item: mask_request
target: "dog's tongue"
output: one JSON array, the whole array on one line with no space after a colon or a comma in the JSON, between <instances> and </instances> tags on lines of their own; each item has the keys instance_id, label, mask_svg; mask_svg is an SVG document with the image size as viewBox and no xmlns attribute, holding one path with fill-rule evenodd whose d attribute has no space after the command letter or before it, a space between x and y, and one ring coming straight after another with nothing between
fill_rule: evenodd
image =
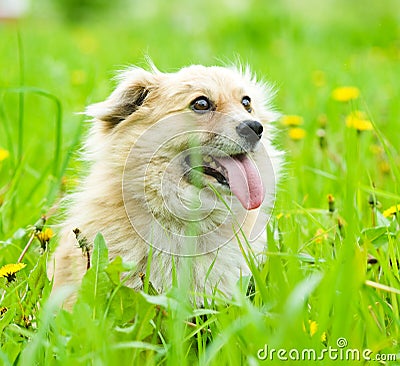
<instances>
[{"instance_id":1,"label":"dog's tongue","mask_svg":"<svg viewBox=\"0 0 400 366\"><path fill-rule=\"evenodd\" d=\"M257 208L260 206L264 198L265 193L262 181L258 170L253 161L246 155L241 155L237 157L217 158L218 162L226 169L228 175L227 179L232 193L235 194L245 209L250 210Z\"/></svg>"}]
</instances>

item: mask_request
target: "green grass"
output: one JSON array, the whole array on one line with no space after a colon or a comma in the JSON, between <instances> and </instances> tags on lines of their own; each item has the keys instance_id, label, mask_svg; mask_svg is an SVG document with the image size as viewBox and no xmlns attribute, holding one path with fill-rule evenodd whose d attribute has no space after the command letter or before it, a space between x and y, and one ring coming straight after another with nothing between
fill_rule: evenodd
<instances>
[{"instance_id":1,"label":"green grass","mask_svg":"<svg viewBox=\"0 0 400 366\"><path fill-rule=\"evenodd\" d=\"M82 170L76 154L87 126L81 113L87 104L104 99L112 89L110 79L115 71L131 64L142 64L147 53L162 71L172 71L191 63L213 64L241 60L249 63L257 75L274 82L277 88L276 106L285 114L303 116L306 136L298 141L290 140L287 127L278 124L278 142L287 152L286 175L280 185L276 207L266 229L268 240L267 258L261 268L253 268L253 293L246 297L247 279L238 284L238 292L226 306L211 305L201 309L193 308L182 288L175 287L165 295L153 296L132 291L119 281L119 274L129 268L117 260L109 265L105 243L98 236L93 254L93 266L84 279L77 303L72 312L58 309L67 292L49 298L51 283L44 277L47 253L41 254L38 239L34 240L24 260L27 265L8 286L1 278L0 365L103 364L237 365L242 364L390 365L400 365L400 282L399 215L386 218L381 213L389 207L400 203L400 136L398 129L400 118L400 46L399 5L396 0L340 1L323 2L311 1L232 1L220 6L209 0L189 4L175 0L167 2L158 1L156 7L133 1L130 12L117 9L79 23L69 23L59 19L46 2L36 2L32 17L17 24L0 23L0 67L0 148L9 151L9 157L0 162L0 265L15 263L32 234L33 226L44 213L49 217L47 224L57 232L60 199L75 183ZM313 361L281 361L275 352L273 361L256 358L260 349L313 349L319 354L323 349L336 348L338 338L345 338L349 345L343 349L373 350L372 356L397 354L397 362L368 362L325 359ZM355 110L364 111L375 128L371 131L358 132L346 126L345 117ZM331 93L337 86L355 86L362 92L358 99L345 103L332 100ZM328 194L334 197L334 210L329 211ZM58 244L55 236L49 243L52 248ZM320 144L321 129L325 134L324 145ZM246 241L239 236L239 243L247 249Z\"/></svg>"}]
</instances>

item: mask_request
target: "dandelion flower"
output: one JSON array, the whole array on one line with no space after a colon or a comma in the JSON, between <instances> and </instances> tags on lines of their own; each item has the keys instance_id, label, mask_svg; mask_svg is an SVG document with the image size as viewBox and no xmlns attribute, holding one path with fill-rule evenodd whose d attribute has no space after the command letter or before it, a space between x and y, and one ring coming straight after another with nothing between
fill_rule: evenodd
<instances>
[{"instance_id":1,"label":"dandelion flower","mask_svg":"<svg viewBox=\"0 0 400 366\"><path fill-rule=\"evenodd\" d=\"M367 119L365 113L361 111L354 111L346 117L346 125L347 127L356 129L358 131L364 131L373 130L373 126L370 120Z\"/></svg>"},{"instance_id":2,"label":"dandelion flower","mask_svg":"<svg viewBox=\"0 0 400 366\"><path fill-rule=\"evenodd\" d=\"M315 241L317 244L321 244L323 241L328 239L328 233L324 230L322 228L318 228L315 234Z\"/></svg>"},{"instance_id":3,"label":"dandelion flower","mask_svg":"<svg viewBox=\"0 0 400 366\"><path fill-rule=\"evenodd\" d=\"M389 174L391 170L391 166L390 165L387 161L383 160L378 164L380 170L382 174Z\"/></svg>"},{"instance_id":4,"label":"dandelion flower","mask_svg":"<svg viewBox=\"0 0 400 366\"><path fill-rule=\"evenodd\" d=\"M281 118L281 123L285 126L296 127L302 125L304 121L303 117L296 115L286 115Z\"/></svg>"},{"instance_id":5,"label":"dandelion flower","mask_svg":"<svg viewBox=\"0 0 400 366\"><path fill-rule=\"evenodd\" d=\"M45 230L41 231L36 234L36 238L40 241L42 249L45 250L47 245L54 234L51 228L46 228Z\"/></svg>"},{"instance_id":6,"label":"dandelion flower","mask_svg":"<svg viewBox=\"0 0 400 366\"><path fill-rule=\"evenodd\" d=\"M353 127L354 128L358 131L364 131L373 130L373 128L372 123L368 120L357 120Z\"/></svg>"},{"instance_id":7,"label":"dandelion flower","mask_svg":"<svg viewBox=\"0 0 400 366\"><path fill-rule=\"evenodd\" d=\"M73 70L71 74L71 83L74 85L80 85L84 84L87 80L87 75L84 70Z\"/></svg>"},{"instance_id":8,"label":"dandelion flower","mask_svg":"<svg viewBox=\"0 0 400 366\"><path fill-rule=\"evenodd\" d=\"M312 73L312 78L313 84L317 87L322 87L326 85L326 76L324 72L320 70L317 70Z\"/></svg>"},{"instance_id":9,"label":"dandelion flower","mask_svg":"<svg viewBox=\"0 0 400 366\"><path fill-rule=\"evenodd\" d=\"M312 336L317 332L318 328L318 323L315 321L313 321L309 320L310 331L310 335Z\"/></svg>"},{"instance_id":10,"label":"dandelion flower","mask_svg":"<svg viewBox=\"0 0 400 366\"><path fill-rule=\"evenodd\" d=\"M15 264L7 264L0 268L0 278L2 277L7 279L8 283L9 283L15 280L16 276L17 271L18 272L25 267L26 267L26 264L22 263L19 263Z\"/></svg>"},{"instance_id":11,"label":"dandelion flower","mask_svg":"<svg viewBox=\"0 0 400 366\"><path fill-rule=\"evenodd\" d=\"M0 162L8 158L10 154L9 155L9 151L2 148L0 148Z\"/></svg>"},{"instance_id":12,"label":"dandelion flower","mask_svg":"<svg viewBox=\"0 0 400 366\"><path fill-rule=\"evenodd\" d=\"M328 121L328 116L327 118L326 114L320 114L317 118L317 120L319 124L319 126L323 129L325 129L327 127Z\"/></svg>"},{"instance_id":13,"label":"dandelion flower","mask_svg":"<svg viewBox=\"0 0 400 366\"><path fill-rule=\"evenodd\" d=\"M387 218L388 217L396 215L399 211L400 213L400 204L399 204L392 206L383 212L383 216Z\"/></svg>"},{"instance_id":14,"label":"dandelion flower","mask_svg":"<svg viewBox=\"0 0 400 366\"><path fill-rule=\"evenodd\" d=\"M328 194L327 196L328 202L328 207L330 213L331 211L331 213L335 211L335 198L332 194Z\"/></svg>"},{"instance_id":15,"label":"dandelion flower","mask_svg":"<svg viewBox=\"0 0 400 366\"><path fill-rule=\"evenodd\" d=\"M309 334L312 336L317 332L318 328L318 323L316 321L308 320L309 326ZM307 330L303 322L303 331L306 332L307 332Z\"/></svg>"},{"instance_id":16,"label":"dandelion flower","mask_svg":"<svg viewBox=\"0 0 400 366\"><path fill-rule=\"evenodd\" d=\"M80 50L85 54L94 54L100 46L96 38L91 34L86 32L80 31L80 32L76 34L77 43Z\"/></svg>"},{"instance_id":17,"label":"dandelion flower","mask_svg":"<svg viewBox=\"0 0 400 366\"><path fill-rule=\"evenodd\" d=\"M332 94L332 98L337 101L343 102L347 102L358 98L360 94L360 92L358 88L353 86L342 86L344 87L339 87L333 90Z\"/></svg>"},{"instance_id":18,"label":"dandelion flower","mask_svg":"<svg viewBox=\"0 0 400 366\"><path fill-rule=\"evenodd\" d=\"M384 150L382 146L377 144L372 144L369 149L374 155L380 155L384 153Z\"/></svg>"},{"instance_id":19,"label":"dandelion flower","mask_svg":"<svg viewBox=\"0 0 400 366\"><path fill-rule=\"evenodd\" d=\"M291 128L288 133L290 138L293 140L299 140L304 139L306 135L306 131L304 129L297 127L293 128Z\"/></svg>"}]
</instances>

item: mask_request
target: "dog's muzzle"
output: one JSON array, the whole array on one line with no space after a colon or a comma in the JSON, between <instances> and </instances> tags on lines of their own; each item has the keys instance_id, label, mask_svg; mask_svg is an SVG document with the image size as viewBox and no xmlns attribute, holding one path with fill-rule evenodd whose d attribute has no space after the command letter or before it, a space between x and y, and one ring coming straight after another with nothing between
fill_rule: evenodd
<instances>
[{"instance_id":1,"label":"dog's muzzle","mask_svg":"<svg viewBox=\"0 0 400 366\"><path fill-rule=\"evenodd\" d=\"M203 182L201 178L203 174L212 177L220 184L228 188L238 199L244 208L248 210L254 209L259 207L263 201L265 193L265 188L263 184L259 170L254 161L246 153L231 156L227 155L223 157L219 156L205 155L197 157L196 162L191 161L192 156L188 155L184 158L185 175L192 184L201 186Z\"/></svg>"}]
</instances>

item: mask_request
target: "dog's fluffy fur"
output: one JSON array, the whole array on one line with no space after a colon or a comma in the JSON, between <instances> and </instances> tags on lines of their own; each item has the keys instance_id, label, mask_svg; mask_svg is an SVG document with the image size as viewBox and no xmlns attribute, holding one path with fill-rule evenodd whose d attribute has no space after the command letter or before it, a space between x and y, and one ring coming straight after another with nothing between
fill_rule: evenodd
<instances>
[{"instance_id":1,"label":"dog's fluffy fur","mask_svg":"<svg viewBox=\"0 0 400 366\"><path fill-rule=\"evenodd\" d=\"M166 290L171 285L173 266L178 274L186 257L178 254L202 254L191 257L192 269L189 278L191 289L199 293L211 294L216 289L229 296L240 276L250 272L234 234L233 227L237 221L245 233L250 235L259 216L273 205L276 177L279 171L281 154L272 147L270 123L277 118L270 106L271 90L267 85L256 81L248 70L220 67L207 67L194 65L173 73L162 73L152 67L150 72L140 68L131 68L119 75L119 85L106 101L88 107L87 115L93 118L90 132L85 145L83 158L90 163L89 173L81 182L79 190L70 196L71 202L61 233L61 240L54 257L55 269L54 274L55 286L78 282L86 271L86 259L78 248L73 229L78 228L91 243L98 232L102 233L108 245L111 259L117 256L136 263L138 270L127 279L127 284L138 290L142 284L137 273L146 272L150 243L153 247L149 279L157 290ZM260 170L265 193L261 208L248 211L246 205L230 192L228 185L207 174L196 173L201 179L195 184L184 171L180 154L190 148L187 132L199 130L198 143L201 147L221 152L230 156L246 155L250 156ZM191 199L201 191L203 208L209 213L196 222L196 241L188 253L187 220ZM245 121L259 121L264 127L261 140L250 142L238 133L238 125ZM266 239L259 238L250 245L256 254L262 253ZM193 101L202 96L206 97L198 106ZM211 182L216 192L206 188ZM231 205L229 211L223 199ZM253 209L260 204L249 204ZM174 136L171 143L165 142ZM265 220L260 223L265 229ZM251 101L251 107L244 97Z\"/></svg>"}]
</instances>

